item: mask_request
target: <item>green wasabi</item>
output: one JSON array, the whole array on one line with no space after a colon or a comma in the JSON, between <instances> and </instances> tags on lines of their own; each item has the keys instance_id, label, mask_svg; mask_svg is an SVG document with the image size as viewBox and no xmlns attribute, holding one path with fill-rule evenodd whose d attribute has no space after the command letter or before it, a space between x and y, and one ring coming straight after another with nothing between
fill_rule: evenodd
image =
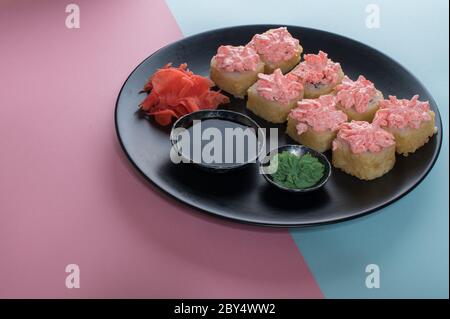
<instances>
[{"instance_id":1,"label":"green wasabi","mask_svg":"<svg viewBox=\"0 0 450 319\"><path fill-rule=\"evenodd\" d=\"M270 164L273 168L274 173L271 174L274 182L282 186L287 188L302 189L311 187L318 183L324 175L325 167L317 158L309 154L298 156L289 152L285 151L275 155L272 159Z\"/></svg>"}]
</instances>

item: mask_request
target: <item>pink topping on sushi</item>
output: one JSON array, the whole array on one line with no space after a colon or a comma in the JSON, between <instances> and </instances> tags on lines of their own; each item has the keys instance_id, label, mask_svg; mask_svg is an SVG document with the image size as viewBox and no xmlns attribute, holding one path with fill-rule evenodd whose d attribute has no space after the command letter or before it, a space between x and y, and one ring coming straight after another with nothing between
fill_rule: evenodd
<instances>
[{"instance_id":1,"label":"pink topping on sushi","mask_svg":"<svg viewBox=\"0 0 450 319\"><path fill-rule=\"evenodd\" d=\"M333 151L338 147L339 142L344 142L348 144L352 152L356 154L362 153L367 151L376 153L380 151L384 148L389 147L395 144L395 139L393 135L377 126L364 121L353 121L341 124L337 137L333 142Z\"/></svg>"},{"instance_id":2,"label":"pink topping on sushi","mask_svg":"<svg viewBox=\"0 0 450 319\"><path fill-rule=\"evenodd\" d=\"M296 127L299 135L305 132L310 127L317 132L323 132L329 130L333 131L338 129L340 125L347 120L347 114L335 108L336 102L335 97L331 95L323 95L316 99L305 99L298 102L297 108L293 109L289 116L299 122Z\"/></svg>"},{"instance_id":3,"label":"pink topping on sushi","mask_svg":"<svg viewBox=\"0 0 450 319\"><path fill-rule=\"evenodd\" d=\"M360 75L357 80L358 81L353 81L346 76L343 79L342 83L336 87L337 93L336 97L338 101L343 108L348 109L353 108L359 113L363 113L367 111L370 102L377 92L373 83L365 78L364 76Z\"/></svg>"},{"instance_id":4,"label":"pink topping on sushi","mask_svg":"<svg viewBox=\"0 0 450 319\"><path fill-rule=\"evenodd\" d=\"M342 70L340 64L334 62L330 59L328 59L328 55L322 51L319 51L319 54L308 54L304 55L305 61L299 64L291 73L299 77L303 83L307 82L315 84L317 83L328 84L336 84L339 79L339 74Z\"/></svg>"},{"instance_id":5,"label":"pink topping on sushi","mask_svg":"<svg viewBox=\"0 0 450 319\"><path fill-rule=\"evenodd\" d=\"M219 69L230 72L256 71L257 66L260 62L260 58L256 51L251 48L242 46L235 46L227 45L225 46L220 46L217 53L215 57L216 64Z\"/></svg>"},{"instance_id":6,"label":"pink topping on sushi","mask_svg":"<svg viewBox=\"0 0 450 319\"><path fill-rule=\"evenodd\" d=\"M268 30L268 31L262 34L256 34L247 46L251 47L256 50L258 54L262 55L262 56L265 61L277 63L276 62L286 61L290 59L298 52L299 40L292 37L292 36L288 31L286 27L280 27L280 28Z\"/></svg>"},{"instance_id":7,"label":"pink topping on sushi","mask_svg":"<svg viewBox=\"0 0 450 319\"><path fill-rule=\"evenodd\" d=\"M260 73L258 76L259 79L256 86L256 89L259 95L266 99L266 100L278 102L283 104L287 104L293 100L300 97L303 91L303 85L297 81L296 77L290 74L284 75L283 74L280 69L276 69L273 74L268 75Z\"/></svg>"},{"instance_id":8,"label":"pink topping on sushi","mask_svg":"<svg viewBox=\"0 0 450 319\"><path fill-rule=\"evenodd\" d=\"M380 108L376 114L373 122L383 127L397 128L401 129L407 127L417 129L420 125L423 122L431 120L431 117L429 113L430 106L428 101L424 102L418 100L420 96L414 95L411 100L405 99L398 99L394 96L389 96L389 100L384 100L380 102Z\"/></svg>"}]
</instances>

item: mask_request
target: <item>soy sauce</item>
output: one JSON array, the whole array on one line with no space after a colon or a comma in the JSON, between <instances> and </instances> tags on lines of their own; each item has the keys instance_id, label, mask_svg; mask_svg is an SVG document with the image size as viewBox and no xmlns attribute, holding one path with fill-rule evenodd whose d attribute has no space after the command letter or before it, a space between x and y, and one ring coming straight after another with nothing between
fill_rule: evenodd
<instances>
[{"instance_id":1,"label":"soy sauce","mask_svg":"<svg viewBox=\"0 0 450 319\"><path fill-rule=\"evenodd\" d=\"M255 161L258 153L258 132L253 128L233 121L221 119L207 119L194 121L191 126L186 129L178 135L178 144L182 156L196 163L213 166L218 166L223 168L232 167L246 163Z\"/></svg>"}]
</instances>

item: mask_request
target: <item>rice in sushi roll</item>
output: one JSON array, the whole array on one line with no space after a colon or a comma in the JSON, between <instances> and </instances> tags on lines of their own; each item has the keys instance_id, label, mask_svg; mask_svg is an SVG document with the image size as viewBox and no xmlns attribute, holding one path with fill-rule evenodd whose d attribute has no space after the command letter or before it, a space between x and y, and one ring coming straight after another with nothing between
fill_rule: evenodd
<instances>
[{"instance_id":1,"label":"rice in sushi roll","mask_svg":"<svg viewBox=\"0 0 450 319\"><path fill-rule=\"evenodd\" d=\"M290 137L299 143L320 152L323 152L331 148L332 142L336 136L337 131L340 125L348 120L345 113L336 109L336 101L334 96L330 95L325 95L315 99L305 99L297 103L297 107L291 111L288 118L287 133Z\"/></svg>"},{"instance_id":2,"label":"rice in sushi roll","mask_svg":"<svg viewBox=\"0 0 450 319\"><path fill-rule=\"evenodd\" d=\"M332 163L334 167L339 168L345 172L358 178L364 180L371 180L380 177L390 171L394 166L396 160L395 153L395 139L392 134L373 124L363 121L351 121L341 125L336 138L333 142L332 153Z\"/></svg>"},{"instance_id":3,"label":"rice in sushi roll","mask_svg":"<svg viewBox=\"0 0 450 319\"><path fill-rule=\"evenodd\" d=\"M436 133L435 120L435 113L430 110L430 106L428 101L419 101L419 95L414 95L411 100L405 99L398 99L394 96L389 96L389 100L384 100L380 102L380 108L375 115L373 122L391 133L395 136L397 153L402 154L406 157L409 153L413 153L419 148L426 144L432 136Z\"/></svg>"},{"instance_id":4,"label":"rice in sushi roll","mask_svg":"<svg viewBox=\"0 0 450 319\"><path fill-rule=\"evenodd\" d=\"M305 94L304 93L305 98L316 98L322 95L331 93L338 84L340 84L344 76L344 74L340 64L332 61L325 52L321 51L317 54L308 54L304 55L304 61L302 62L293 70L289 73L296 75L304 86Z\"/></svg>"},{"instance_id":5,"label":"rice in sushi roll","mask_svg":"<svg viewBox=\"0 0 450 319\"><path fill-rule=\"evenodd\" d=\"M256 51L260 55L261 59L265 64L265 68L264 72L268 74L272 73L279 68L284 73L289 71L299 63L303 49L299 42L299 40L292 37L285 26L275 29L271 29L261 34L256 34L247 45Z\"/></svg>"},{"instance_id":6,"label":"rice in sushi roll","mask_svg":"<svg viewBox=\"0 0 450 319\"><path fill-rule=\"evenodd\" d=\"M247 92L248 88L256 82L258 73L264 72L264 64L257 53L253 49L242 46L233 46L228 45L219 47L216 55L212 58L210 66L210 78L218 87L238 98L244 98Z\"/></svg>"},{"instance_id":7,"label":"rice in sushi roll","mask_svg":"<svg viewBox=\"0 0 450 319\"><path fill-rule=\"evenodd\" d=\"M337 100L337 107L347 114L350 120L366 121L370 122L372 121L377 110L378 110L380 101L383 100L383 96L381 92L375 88L374 84L363 76L361 74L355 82L346 76L343 79L341 84L337 85L335 92Z\"/></svg>"},{"instance_id":8,"label":"rice in sushi roll","mask_svg":"<svg viewBox=\"0 0 450 319\"><path fill-rule=\"evenodd\" d=\"M258 74L259 79L248 91L248 95L247 108L255 114L269 122L276 123L282 123L286 121L288 115L292 108L296 107L297 103L303 96L303 87L301 83L297 82L295 76L291 75L283 75L280 69L276 69L274 73L269 75L265 74Z\"/></svg>"}]
</instances>

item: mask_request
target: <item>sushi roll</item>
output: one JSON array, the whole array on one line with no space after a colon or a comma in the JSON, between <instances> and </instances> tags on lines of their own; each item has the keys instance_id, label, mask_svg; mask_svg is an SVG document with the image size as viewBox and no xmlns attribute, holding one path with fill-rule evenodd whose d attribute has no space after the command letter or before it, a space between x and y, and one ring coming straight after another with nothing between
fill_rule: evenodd
<instances>
[{"instance_id":1,"label":"sushi roll","mask_svg":"<svg viewBox=\"0 0 450 319\"><path fill-rule=\"evenodd\" d=\"M294 140L319 152L323 152L331 148L332 142L335 139L339 125L347 121L347 117L345 113L335 108L336 102L335 97L331 95L325 95L315 99L306 99L298 102L297 107L291 111L288 117L287 134Z\"/></svg>"},{"instance_id":2,"label":"sushi roll","mask_svg":"<svg viewBox=\"0 0 450 319\"><path fill-rule=\"evenodd\" d=\"M429 138L433 136L437 131L435 124L435 113L430 110L430 106L428 101L419 101L419 95L414 95L411 100L405 99L398 99L394 96L389 96L389 100L384 100L380 102L380 108L375 115L374 122L378 125L391 133L395 136L397 153L407 156L409 153L413 153L429 141Z\"/></svg>"},{"instance_id":3,"label":"sushi roll","mask_svg":"<svg viewBox=\"0 0 450 319\"><path fill-rule=\"evenodd\" d=\"M316 98L322 95L331 93L338 84L340 84L344 76L340 63L336 63L329 59L327 54L320 50L317 55L313 54L308 54L304 55L304 61L299 64L296 68L290 72L298 77L299 81L304 85L305 95L304 93L305 98Z\"/></svg>"},{"instance_id":4,"label":"sushi roll","mask_svg":"<svg viewBox=\"0 0 450 319\"><path fill-rule=\"evenodd\" d=\"M256 82L258 73L264 72L264 64L257 53L252 48L241 46L235 46L227 45L219 47L216 55L212 58L210 66L210 78L218 87L238 98L244 98L249 87Z\"/></svg>"},{"instance_id":5,"label":"sushi roll","mask_svg":"<svg viewBox=\"0 0 450 319\"><path fill-rule=\"evenodd\" d=\"M265 65L265 73L270 74L279 68L284 73L286 73L299 63L303 49L299 42L299 40L292 37L285 26L275 29L271 29L261 34L256 34L246 46L253 48L260 56Z\"/></svg>"},{"instance_id":6,"label":"sushi roll","mask_svg":"<svg viewBox=\"0 0 450 319\"><path fill-rule=\"evenodd\" d=\"M373 124L363 121L351 121L341 125L336 138L333 142L332 153L332 163L334 167L339 168L345 172L358 178L364 180L371 180L380 177L385 174L393 168L396 160L395 153L395 139L392 134Z\"/></svg>"},{"instance_id":7,"label":"sushi roll","mask_svg":"<svg viewBox=\"0 0 450 319\"><path fill-rule=\"evenodd\" d=\"M260 117L272 123L282 123L286 121L288 115L292 108L296 107L298 101L303 98L303 87L301 83L297 82L295 76L289 75L284 75L280 69L276 69L273 74L258 74L259 79L254 85L249 88L248 95L247 108Z\"/></svg>"},{"instance_id":8,"label":"sushi roll","mask_svg":"<svg viewBox=\"0 0 450 319\"><path fill-rule=\"evenodd\" d=\"M372 122L375 114L379 107L379 104L383 97L382 93L376 89L373 83L365 78L361 74L355 82L346 76L343 78L342 83L336 86L335 92L337 100L337 107L347 114L350 120L365 121Z\"/></svg>"}]
</instances>

